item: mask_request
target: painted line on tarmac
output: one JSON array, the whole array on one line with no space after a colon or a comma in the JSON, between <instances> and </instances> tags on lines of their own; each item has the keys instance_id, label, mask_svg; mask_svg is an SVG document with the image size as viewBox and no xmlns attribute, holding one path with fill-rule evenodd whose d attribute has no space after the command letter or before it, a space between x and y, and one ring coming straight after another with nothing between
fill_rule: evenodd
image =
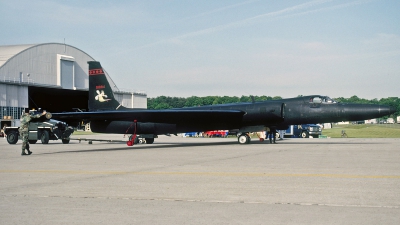
<instances>
[{"instance_id":1,"label":"painted line on tarmac","mask_svg":"<svg viewBox=\"0 0 400 225\"><path fill-rule=\"evenodd\" d=\"M184 175L207 176L234 177L303 177L310 178L308 177L331 178L344 178L367 179L400 179L400 175L362 175L340 174L283 174L261 173L242 173L220 172L169 172L149 171L145 172L123 171L85 171L63 170L0 170L0 173L37 173L60 174L71 174L94 175Z\"/></svg>"},{"instance_id":2,"label":"painted line on tarmac","mask_svg":"<svg viewBox=\"0 0 400 225\"><path fill-rule=\"evenodd\" d=\"M330 203L292 202L279 202L257 201L233 200L228 200L206 199L196 199L174 198L142 198L132 197L110 196L82 196L60 195L29 195L23 194L25 195L0 195L2 197L19 197L42 198L63 198L86 199L96 199L109 200L113 199L118 200L144 201L159 201L182 202L193 202L216 203L220 203L235 204L239 203L244 204L256 204L279 205L316 206L339 207L378 208L386 208L399 209L400 206L392 205L374 205L352 204L334 204Z\"/></svg>"}]
</instances>

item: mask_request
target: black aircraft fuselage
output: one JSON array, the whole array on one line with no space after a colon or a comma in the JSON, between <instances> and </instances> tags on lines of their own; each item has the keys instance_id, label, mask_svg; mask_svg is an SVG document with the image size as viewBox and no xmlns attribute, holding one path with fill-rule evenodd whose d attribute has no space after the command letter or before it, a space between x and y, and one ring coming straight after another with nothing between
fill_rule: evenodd
<instances>
[{"instance_id":1,"label":"black aircraft fuselage","mask_svg":"<svg viewBox=\"0 0 400 225\"><path fill-rule=\"evenodd\" d=\"M203 106L197 107L183 108L190 110L194 109L203 110L238 110L246 112L243 117L241 126L256 126L261 124L265 124L270 126L274 126L278 128L285 129L290 125L310 123L326 123L346 121L353 121L377 118L394 113L394 110L387 106L370 104L353 104L339 103L326 96L314 95L310 96L305 96L294 98L277 100L273 100L261 102L218 105Z\"/></svg>"},{"instance_id":2,"label":"black aircraft fuselage","mask_svg":"<svg viewBox=\"0 0 400 225\"><path fill-rule=\"evenodd\" d=\"M291 125L310 123L327 123L345 121L355 121L382 117L396 112L393 108L383 105L361 104L347 104L339 103L326 96L315 95L286 99L246 103L226 104L161 110L131 109L123 107L114 97L113 92L99 62L89 62L89 112L54 113L53 118L68 121L73 121L89 120L92 132L105 133L138 134L147 136L146 143L153 143L155 136L163 134L173 134L189 132L198 132L212 130L236 130L243 134L237 140L242 144L249 143L250 137L245 133L265 130L266 128L285 129Z\"/></svg>"}]
</instances>

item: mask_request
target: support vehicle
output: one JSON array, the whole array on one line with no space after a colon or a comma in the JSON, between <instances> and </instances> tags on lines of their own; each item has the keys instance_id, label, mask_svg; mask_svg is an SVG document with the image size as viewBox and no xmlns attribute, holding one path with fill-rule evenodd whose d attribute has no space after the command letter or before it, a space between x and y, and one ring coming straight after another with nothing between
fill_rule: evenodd
<instances>
[{"instance_id":1,"label":"support vehicle","mask_svg":"<svg viewBox=\"0 0 400 225\"><path fill-rule=\"evenodd\" d=\"M69 126L64 122L52 119L51 118L51 113L47 113L46 116L42 116L39 118L32 119L29 124L28 131L28 140L30 144L35 144L40 139L42 144L48 144L50 140L57 140L61 139L63 144L68 144L70 140L70 137L74 130L71 126ZM10 144L17 144L19 137L19 127L6 127L5 132L7 136L7 142ZM37 111L31 111L30 113L36 114L40 112Z\"/></svg>"},{"instance_id":2,"label":"support vehicle","mask_svg":"<svg viewBox=\"0 0 400 225\"><path fill-rule=\"evenodd\" d=\"M319 125L313 124L302 124L300 125L291 125L285 132L285 137L298 138L309 138L310 136L314 138L318 138L322 133L322 129Z\"/></svg>"}]
</instances>

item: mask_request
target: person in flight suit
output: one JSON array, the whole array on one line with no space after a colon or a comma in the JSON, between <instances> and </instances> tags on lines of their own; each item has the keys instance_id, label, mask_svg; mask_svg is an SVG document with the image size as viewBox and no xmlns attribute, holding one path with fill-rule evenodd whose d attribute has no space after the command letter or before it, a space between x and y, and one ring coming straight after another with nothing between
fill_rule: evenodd
<instances>
[{"instance_id":1,"label":"person in flight suit","mask_svg":"<svg viewBox=\"0 0 400 225\"><path fill-rule=\"evenodd\" d=\"M29 109L25 109L25 113L21 116L20 121L19 133L23 142L22 145L22 151L21 155L31 155L32 153L32 151L30 151L28 139L28 132L29 122L34 118L38 118L46 114L46 111L43 111L43 113L34 115L29 114ZM26 148L27 152L26 154L25 150Z\"/></svg>"}]
</instances>

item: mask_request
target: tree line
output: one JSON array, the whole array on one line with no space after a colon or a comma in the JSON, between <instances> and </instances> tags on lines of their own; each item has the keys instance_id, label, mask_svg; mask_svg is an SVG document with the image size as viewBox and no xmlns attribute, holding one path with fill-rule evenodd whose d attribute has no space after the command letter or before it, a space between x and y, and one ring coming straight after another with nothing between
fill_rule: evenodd
<instances>
[{"instance_id":1,"label":"tree line","mask_svg":"<svg viewBox=\"0 0 400 225\"><path fill-rule=\"evenodd\" d=\"M277 100L282 99L282 97L278 96L273 97L269 96L248 96L242 95L241 97L219 96L209 96L201 97L193 96L185 98L183 97L178 97L160 96L153 98L147 98L147 105L148 109L165 109L178 108L199 106L221 104L235 103L246 102L252 102L254 97L254 101ZM392 97L377 99L367 100L369 99L360 98L355 95L347 99L343 97L334 98L336 101L344 103L352 103L373 104L377 104L388 105L393 107L397 109L396 113L392 116L396 119L399 114L400 110L400 98L396 97Z\"/></svg>"},{"instance_id":2,"label":"tree line","mask_svg":"<svg viewBox=\"0 0 400 225\"><path fill-rule=\"evenodd\" d=\"M208 96L202 97L192 96L187 98L179 97L175 97L161 96L154 98L147 98L147 109L167 109L176 108L189 107L209 105L224 104L233 103L248 102L252 102L252 97L254 98L254 101L259 101L274 100L283 99L278 96L273 97L269 96L244 96L239 97L222 96Z\"/></svg>"}]
</instances>

